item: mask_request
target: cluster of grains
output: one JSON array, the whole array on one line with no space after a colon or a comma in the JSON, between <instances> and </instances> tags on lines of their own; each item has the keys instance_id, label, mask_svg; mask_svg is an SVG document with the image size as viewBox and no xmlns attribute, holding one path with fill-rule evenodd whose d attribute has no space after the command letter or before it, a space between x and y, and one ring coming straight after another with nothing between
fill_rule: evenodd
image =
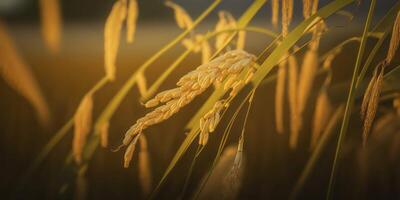
<instances>
[{"instance_id":1,"label":"cluster of grains","mask_svg":"<svg viewBox=\"0 0 400 200\"><path fill-rule=\"evenodd\" d=\"M226 102L222 101L217 101L219 102L216 102L212 109L205 114L200 120L200 127L199 144L204 146L208 142L209 134L210 133L214 132L215 129L221 118L221 112L225 106L224 103Z\"/></svg>"},{"instance_id":2,"label":"cluster of grains","mask_svg":"<svg viewBox=\"0 0 400 200\"><path fill-rule=\"evenodd\" d=\"M25 62L17 50L14 43L7 30L5 25L0 20L0 74L7 84L27 100L34 108L37 114L40 123L44 126L48 125L50 118L49 109L47 104L35 78L29 67Z\"/></svg>"},{"instance_id":3,"label":"cluster of grains","mask_svg":"<svg viewBox=\"0 0 400 200\"><path fill-rule=\"evenodd\" d=\"M137 120L135 124L127 131L123 140L123 146L128 146L125 156L125 167L127 167L132 157L133 150L131 150L136 142L138 134L139 136L143 130L152 125L157 124L169 118L180 110L184 106L188 104L198 95L204 92L212 83L224 81L228 76L239 74L245 69L252 67L255 61L255 56L248 53L242 50L232 50L212 60L208 63L202 65L182 77L177 84L178 88L171 89L160 93L146 103L145 108L159 106L143 117ZM160 103L164 103L164 105L158 106Z\"/></svg>"},{"instance_id":4,"label":"cluster of grains","mask_svg":"<svg viewBox=\"0 0 400 200\"><path fill-rule=\"evenodd\" d=\"M218 14L219 18L215 28L215 32L219 32L230 29L238 28L238 26L237 22L233 16L228 12L224 11L220 11ZM216 38L215 44L215 48L218 50L223 49L226 44L226 43L229 39L231 34L228 32L224 32L226 33L219 33ZM238 33L237 44L236 48L238 49L242 49L244 48L245 40L245 31L239 31Z\"/></svg>"},{"instance_id":5,"label":"cluster of grains","mask_svg":"<svg viewBox=\"0 0 400 200\"><path fill-rule=\"evenodd\" d=\"M190 38L184 39L182 42L183 46L184 46L188 49L192 50L193 52L197 53L201 52L202 54L202 62L203 64L209 61L211 57L212 52L211 47L207 39L204 35L198 34Z\"/></svg>"},{"instance_id":6,"label":"cluster of grains","mask_svg":"<svg viewBox=\"0 0 400 200\"><path fill-rule=\"evenodd\" d=\"M364 121L363 132L363 142L364 146L366 145L368 136L374 120L378 106L380 94L383 83L384 70L392 61L395 55L397 50L400 43L400 12L398 12L393 28L392 35L389 48L387 54L386 58L381 62L379 64L375 69L372 77L366 90L364 94L363 101L361 107L361 116Z\"/></svg>"},{"instance_id":7,"label":"cluster of grains","mask_svg":"<svg viewBox=\"0 0 400 200\"><path fill-rule=\"evenodd\" d=\"M58 51L60 47L61 33L62 33L61 28L61 12L59 0L40 0L41 17L42 29L42 33L45 43L49 49L53 52L57 52Z\"/></svg>"},{"instance_id":8,"label":"cluster of grains","mask_svg":"<svg viewBox=\"0 0 400 200\"><path fill-rule=\"evenodd\" d=\"M116 63L116 59L118 51L119 46L122 27L126 19L127 23L127 42L133 42L136 28L136 24L138 13L137 3L136 0L130 0L128 6L127 0L117 0L114 4L110 13L106 21L104 32L105 69L107 78L110 80L115 80Z\"/></svg>"},{"instance_id":9,"label":"cluster of grains","mask_svg":"<svg viewBox=\"0 0 400 200\"><path fill-rule=\"evenodd\" d=\"M398 12L397 15L396 20L395 20L392 32L391 41L390 39L389 49L386 58L386 62L389 63L392 61L400 44L400 12Z\"/></svg>"},{"instance_id":10,"label":"cluster of grains","mask_svg":"<svg viewBox=\"0 0 400 200\"><path fill-rule=\"evenodd\" d=\"M380 93L383 81L384 69L385 69L384 64L385 63L381 63L378 67L375 68L373 75L370 82L369 83L364 95L361 107L361 116L364 121L363 132L362 139L363 137L363 144L366 145L369 131L372 126L373 121L375 117L376 111L378 106Z\"/></svg>"},{"instance_id":11,"label":"cluster of grains","mask_svg":"<svg viewBox=\"0 0 400 200\"><path fill-rule=\"evenodd\" d=\"M288 59L288 99L289 103L290 119L290 134L293 135L298 135L299 129L300 129L299 118L299 113L297 110L297 94L298 74L298 66L296 58L292 55L290 55Z\"/></svg>"},{"instance_id":12,"label":"cluster of grains","mask_svg":"<svg viewBox=\"0 0 400 200\"><path fill-rule=\"evenodd\" d=\"M190 29L193 25L193 21L192 19L185 10L185 9L178 5L170 1L166 1L165 4L168 7L172 8L174 11L175 20L176 20L178 27L182 28L183 29Z\"/></svg>"},{"instance_id":13,"label":"cluster of grains","mask_svg":"<svg viewBox=\"0 0 400 200\"><path fill-rule=\"evenodd\" d=\"M91 94L86 94L80 103L80 104L75 114L74 119L74 133L72 147L73 155L76 162L76 163L80 164L82 161L82 154L86 141L91 129L92 119L93 102L93 98Z\"/></svg>"}]
</instances>

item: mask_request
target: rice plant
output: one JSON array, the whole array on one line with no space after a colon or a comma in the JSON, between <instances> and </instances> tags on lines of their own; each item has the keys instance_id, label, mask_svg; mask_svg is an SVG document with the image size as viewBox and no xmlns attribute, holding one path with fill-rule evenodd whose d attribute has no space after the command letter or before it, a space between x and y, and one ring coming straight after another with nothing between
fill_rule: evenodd
<instances>
[{"instance_id":1,"label":"rice plant","mask_svg":"<svg viewBox=\"0 0 400 200\"><path fill-rule=\"evenodd\" d=\"M0 70L5 83L22 96L32 105L40 122L46 129L24 124L12 118L5 122L44 132L54 131L53 135L39 136L23 133L34 139L30 158L23 160L24 166L19 168L6 196L12 198L27 198L98 199L102 198L179 199L347 199L399 198L400 177L398 171L400 146L400 68L399 64L400 28L400 1L314 0L250 0L237 6L232 0L214 0L205 2L114 0L103 4L103 18L95 31L81 31L91 28L68 25L74 3L54 0L39 0L40 16L41 41L50 53L44 57L27 50L26 44L19 49L13 40L34 41L35 35L19 34L12 38L4 22L0 23ZM85 65L85 59L95 63L89 73L81 68L73 68L71 76L57 77L57 84L46 84L48 99L39 88L40 81L52 80L57 72L55 62L64 66L74 62ZM54 62L48 72L36 69L41 76L36 80L27 63L34 63L37 56L41 63ZM57 94L63 96L64 106L57 102ZM18 50L29 52L25 61ZM11 90L0 98L12 99ZM7 163L19 164L8 160L10 152L4 154ZM8 144L18 143L19 135ZM9 129L5 129L3 137L8 138ZM38 180L45 182L43 186L35 185ZM13 147L5 146L5 150L13 152ZM165 14L156 13L151 9L159 9ZM98 53L91 57L88 49ZM169 32L177 34L166 39ZM148 20L157 19L157 24ZM69 89L60 89L65 84ZM50 108L54 114L50 119Z\"/></svg>"}]
</instances>

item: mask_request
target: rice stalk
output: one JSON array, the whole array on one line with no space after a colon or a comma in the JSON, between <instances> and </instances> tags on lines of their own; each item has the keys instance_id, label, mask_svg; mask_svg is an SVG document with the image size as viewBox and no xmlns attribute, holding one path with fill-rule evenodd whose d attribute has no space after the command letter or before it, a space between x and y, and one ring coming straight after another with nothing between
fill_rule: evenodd
<instances>
[{"instance_id":1,"label":"rice stalk","mask_svg":"<svg viewBox=\"0 0 400 200\"><path fill-rule=\"evenodd\" d=\"M59 0L40 0L40 8L41 22L42 26L41 26L43 38L47 47L54 53L59 51L60 47L61 36L62 30L62 21L60 4Z\"/></svg>"},{"instance_id":2,"label":"rice stalk","mask_svg":"<svg viewBox=\"0 0 400 200\"><path fill-rule=\"evenodd\" d=\"M110 13L106 21L104 31L104 47L105 57L104 57L106 77L112 82L115 78L116 64L116 60L119 46L120 42L121 30L127 14L127 4L126 0L117 0L114 4Z\"/></svg>"},{"instance_id":3,"label":"rice stalk","mask_svg":"<svg viewBox=\"0 0 400 200\"><path fill-rule=\"evenodd\" d=\"M138 156L138 166L139 178L142 189L144 195L148 195L150 193L152 186L152 176L151 171L150 156L149 156L147 140L144 134L139 137L140 149Z\"/></svg>"},{"instance_id":4,"label":"rice stalk","mask_svg":"<svg viewBox=\"0 0 400 200\"><path fill-rule=\"evenodd\" d=\"M185 9L177 4L170 1L166 1L165 4L168 8L169 7L174 10L174 14L175 20L179 28L184 29L190 29L192 26L193 28L193 21L189 14L187 13Z\"/></svg>"},{"instance_id":5,"label":"rice stalk","mask_svg":"<svg viewBox=\"0 0 400 200\"><path fill-rule=\"evenodd\" d=\"M143 97L144 96L147 94L147 83L146 78L143 72L137 75L137 83L140 95Z\"/></svg>"},{"instance_id":6,"label":"rice stalk","mask_svg":"<svg viewBox=\"0 0 400 200\"><path fill-rule=\"evenodd\" d=\"M373 14L375 8L376 0L372 0L369 9L363 32L361 39L360 46L357 55L356 63L355 64L351 82L349 91L346 103L345 111L341 126L333 163L329 181L327 196L326 197L328 200L333 198L333 189L335 184L338 162L339 164L339 157L341 152L341 148L348 128L349 121L355 98L355 94L356 88L357 78L362 61L365 49L369 29Z\"/></svg>"},{"instance_id":7,"label":"rice stalk","mask_svg":"<svg viewBox=\"0 0 400 200\"><path fill-rule=\"evenodd\" d=\"M79 169L77 173L76 181L75 186L74 200L86 200L88 195L88 184L86 175L87 169L87 165L85 165L85 166Z\"/></svg>"},{"instance_id":8,"label":"rice stalk","mask_svg":"<svg viewBox=\"0 0 400 200\"><path fill-rule=\"evenodd\" d=\"M363 145L366 146L369 133L373 123L377 109L379 101L380 94L382 87L384 71L384 66L379 66L374 70L379 70L379 75L378 72L374 72L375 77L376 75L376 79L373 83L372 88L369 94L370 96L365 98L368 98L368 104L364 114L363 137Z\"/></svg>"},{"instance_id":9,"label":"rice stalk","mask_svg":"<svg viewBox=\"0 0 400 200\"><path fill-rule=\"evenodd\" d=\"M253 88L259 86L264 79L279 62L282 57L302 36L302 35L317 17L318 16L313 16L309 19L299 24L278 47L274 50L258 68L251 81ZM218 88L207 100L192 118L186 127L190 127L190 131L178 149L164 173L153 194L157 192L177 163L198 135L198 121L214 104L217 101L222 97L224 93L223 88ZM337 0L328 4L317 12L319 18L326 18L353 2L355 0ZM265 2L265 0L256 0L249 9L247 15L246 19L250 19L259 9ZM243 20L239 20L240 23ZM250 20L246 20L247 23Z\"/></svg>"},{"instance_id":10,"label":"rice stalk","mask_svg":"<svg viewBox=\"0 0 400 200\"><path fill-rule=\"evenodd\" d=\"M386 58L386 63L391 63L395 55L400 43L400 10L397 14L397 16L393 26L392 35L390 40L389 47Z\"/></svg>"},{"instance_id":11,"label":"rice stalk","mask_svg":"<svg viewBox=\"0 0 400 200\"><path fill-rule=\"evenodd\" d=\"M7 84L18 93L23 97L32 105L35 110L37 118L39 122L42 126L48 126L50 122L50 113L48 105L31 70L29 66L22 57L18 51L15 45L11 36L8 32L5 24L0 20L0 74Z\"/></svg>"},{"instance_id":12,"label":"rice stalk","mask_svg":"<svg viewBox=\"0 0 400 200\"><path fill-rule=\"evenodd\" d=\"M277 28L279 19L279 0L273 0L271 1L272 7L271 5L272 9L272 18L271 18L273 26L276 28Z\"/></svg>"},{"instance_id":13,"label":"rice stalk","mask_svg":"<svg viewBox=\"0 0 400 200\"><path fill-rule=\"evenodd\" d=\"M134 37L136 32L136 26L139 12L138 7L137 0L129 0L129 3L127 13L127 22L126 20L127 26L127 41L128 43L132 43L134 41Z\"/></svg>"},{"instance_id":14,"label":"rice stalk","mask_svg":"<svg viewBox=\"0 0 400 200\"><path fill-rule=\"evenodd\" d=\"M74 117L74 133L72 146L74 158L77 164L83 163L82 162L82 155L83 149L86 143L87 137L91 129L92 123L93 98L91 94L90 93L86 95L85 95L81 102L80 103Z\"/></svg>"}]
</instances>

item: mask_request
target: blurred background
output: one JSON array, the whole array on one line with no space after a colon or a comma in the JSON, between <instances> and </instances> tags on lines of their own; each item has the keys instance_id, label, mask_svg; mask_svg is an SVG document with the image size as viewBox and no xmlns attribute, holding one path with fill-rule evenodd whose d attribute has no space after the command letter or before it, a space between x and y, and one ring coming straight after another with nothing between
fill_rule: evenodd
<instances>
[{"instance_id":1,"label":"blurred background","mask_svg":"<svg viewBox=\"0 0 400 200\"><path fill-rule=\"evenodd\" d=\"M5 199L77 199L73 173L64 168L64 162L71 147L72 131L57 146L29 182L21 187L21 179L27 168L56 131L73 115L82 97L104 74L103 27L114 1L110 0L61 0L63 22L62 29L61 50L57 53L52 53L45 47L41 34L39 0L0 0L0 18L6 25L19 51L32 70L51 109L52 122L50 127L44 128L39 125L30 105L0 78L0 170L2 174L0 181L1 196ZM238 199L287 199L289 194L310 156L309 146L310 128L307 124L303 130L299 148L295 151L288 149L288 133L281 135L274 133L274 82L264 86L258 90L247 126L245 150L246 164ZM110 130L110 148L98 148L90 163L85 180L86 199L145 199L138 182L137 165L124 169L122 165L123 151L114 153L110 150L119 145L124 133L130 125L146 112L139 100L139 93L135 87L123 102L112 119ZM95 97L94 120L113 96L139 65L181 32L176 25L171 9L165 7L163 0L139 0L139 18L135 43L131 44L121 43L117 64L117 78L114 83L106 85ZM359 175L360 155L360 122L355 119L352 123L337 184L337 199L400 199L400 181L399 160L393 160L376 152L368 155L365 162L371 164L367 178L360 181ZM170 160L185 137L184 126L207 97L209 91L169 120L149 129L146 133L148 137L153 185L159 181ZM345 9L355 15L353 20L340 16L334 16L329 20L332 30L327 33L321 44L322 53L345 38L359 36L370 1L362 1L359 6L352 5ZM325 197L333 155L334 145L333 141L320 160L308 183L300 195L299 199L321 199ZM157 197L161 199L176 199L181 190L195 149L193 144L189 151L174 170ZM210 137L210 143L197 163L189 188L189 193L195 189L213 159L224 129L220 128ZM350 79L352 70L351 65L356 55L357 47L355 43L345 48L334 64L335 81ZM154 81L185 48L179 45L154 63L145 74L149 83ZM188 56L160 89L172 88L178 78L200 64L200 55ZM251 32L246 42L246 50L255 54L260 53L273 39ZM178 0L174 2L184 7L193 18L197 17L213 0ZM227 10L237 17L251 4L252 0L224 0L217 10ZM251 24L264 27L279 32L271 26L270 0ZM377 22L398 0L378 1L373 23ZM196 31L201 32L215 27L218 15L214 11ZM236 144L240 133L244 114L241 114L227 144ZM303 20L300 1L296 1L293 27ZM382 145L390 142L394 136L390 133L386 140L377 142L376 146L390 148ZM320 7L332 1L320 0ZM306 114L311 119L312 111ZM73 182L67 186L63 182Z\"/></svg>"}]
</instances>

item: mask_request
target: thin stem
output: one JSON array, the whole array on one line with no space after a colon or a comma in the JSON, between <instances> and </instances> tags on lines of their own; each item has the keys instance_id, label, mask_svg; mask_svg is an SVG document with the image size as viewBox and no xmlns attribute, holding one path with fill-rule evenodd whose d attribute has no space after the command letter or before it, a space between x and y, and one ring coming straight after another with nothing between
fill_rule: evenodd
<instances>
[{"instance_id":1,"label":"thin stem","mask_svg":"<svg viewBox=\"0 0 400 200\"><path fill-rule=\"evenodd\" d=\"M348 127L349 122L352 108L354 103L357 77L362 60L366 44L367 37L370 24L372 20L374 10L376 2L376 0L372 0L370 6L361 41L352 78L349 93L346 104L344 118L342 122L337 145L334 159L331 173L329 183L328 190L326 198L328 200L333 198L333 192L337 171L338 164L339 164L341 149Z\"/></svg>"}]
</instances>

